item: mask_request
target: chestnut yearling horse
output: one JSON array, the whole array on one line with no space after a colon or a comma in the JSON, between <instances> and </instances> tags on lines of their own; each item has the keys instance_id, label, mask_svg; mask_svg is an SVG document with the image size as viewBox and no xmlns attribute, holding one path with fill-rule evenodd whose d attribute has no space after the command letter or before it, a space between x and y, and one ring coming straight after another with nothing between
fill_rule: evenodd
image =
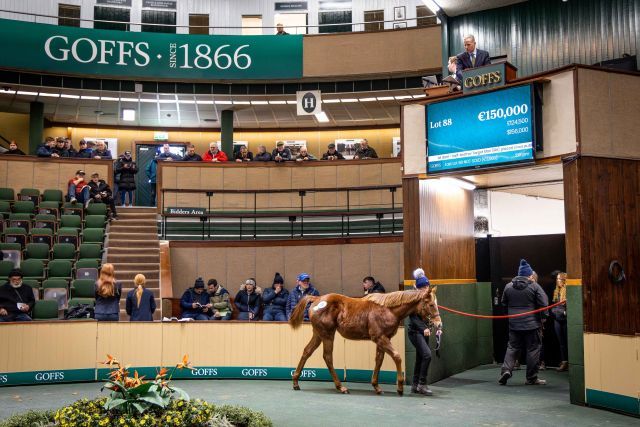
<instances>
[{"instance_id":1,"label":"chestnut yearling horse","mask_svg":"<svg viewBox=\"0 0 640 427\"><path fill-rule=\"evenodd\" d=\"M345 339L358 340L372 340L376 345L376 363L371 382L377 394L383 394L378 384L378 377L385 351L395 360L397 371L397 393L402 395L404 379L401 367L402 360L400 355L392 346L391 339L397 332L400 322L410 314L416 312L423 318L430 317L436 327L442 324L438 310L435 287L418 290L393 292L386 294L373 294L360 298L352 298L337 294L329 294L322 296L306 296L298 303L289 320L290 326L295 330L301 325L307 304L311 303L309 310L309 318L313 328L313 336L306 346L293 376L293 389L299 391L298 379L307 360L322 342L323 346L323 356L337 389L342 393L348 393L348 389L342 385L334 369L332 357L333 343L336 329Z\"/></svg>"}]
</instances>

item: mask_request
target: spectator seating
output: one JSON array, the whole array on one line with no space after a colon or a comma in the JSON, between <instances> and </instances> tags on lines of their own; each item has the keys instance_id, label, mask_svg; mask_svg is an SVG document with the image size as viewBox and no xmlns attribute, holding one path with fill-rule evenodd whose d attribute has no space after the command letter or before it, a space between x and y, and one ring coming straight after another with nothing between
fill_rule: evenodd
<instances>
[{"instance_id":1,"label":"spectator seating","mask_svg":"<svg viewBox=\"0 0 640 427\"><path fill-rule=\"evenodd\" d=\"M52 260L67 260L74 261L76 258L76 248L73 244L67 243L58 243L54 245L52 251Z\"/></svg>"},{"instance_id":2,"label":"spectator seating","mask_svg":"<svg viewBox=\"0 0 640 427\"><path fill-rule=\"evenodd\" d=\"M47 277L51 279L52 278L62 278L70 281L72 277L73 265L70 260L53 260L48 263L47 269Z\"/></svg>"},{"instance_id":3,"label":"spectator seating","mask_svg":"<svg viewBox=\"0 0 640 427\"><path fill-rule=\"evenodd\" d=\"M96 268L76 268L76 273L75 278L78 279L83 279L92 280L94 281L98 279L98 269Z\"/></svg>"},{"instance_id":4,"label":"spectator seating","mask_svg":"<svg viewBox=\"0 0 640 427\"><path fill-rule=\"evenodd\" d=\"M53 201L43 201L39 203L38 212L40 214L46 214L55 215L57 219L60 215L61 202Z\"/></svg>"},{"instance_id":5,"label":"spectator seating","mask_svg":"<svg viewBox=\"0 0 640 427\"><path fill-rule=\"evenodd\" d=\"M8 201L12 201L11 202L15 200L15 194L13 189L11 188L0 188L0 200Z\"/></svg>"},{"instance_id":6,"label":"spectator seating","mask_svg":"<svg viewBox=\"0 0 640 427\"><path fill-rule=\"evenodd\" d=\"M54 240L54 234L52 230L48 228L34 228L31 233L31 243L45 243L51 248L53 244Z\"/></svg>"},{"instance_id":7,"label":"spectator seating","mask_svg":"<svg viewBox=\"0 0 640 427\"><path fill-rule=\"evenodd\" d=\"M89 215L102 215L106 217L107 213L107 205L103 203L91 203L86 210L86 214Z\"/></svg>"},{"instance_id":8,"label":"spectator seating","mask_svg":"<svg viewBox=\"0 0 640 427\"><path fill-rule=\"evenodd\" d=\"M2 260L1 262L0 260L0 280L6 281L8 278L9 273L13 270L15 264L11 261L6 260Z\"/></svg>"},{"instance_id":9,"label":"spectator seating","mask_svg":"<svg viewBox=\"0 0 640 427\"><path fill-rule=\"evenodd\" d=\"M31 223L32 217L30 214L22 213L11 213L9 216L9 227L18 228L24 228L28 233L31 228Z\"/></svg>"},{"instance_id":10,"label":"spectator seating","mask_svg":"<svg viewBox=\"0 0 640 427\"><path fill-rule=\"evenodd\" d=\"M57 202L59 207L63 202L64 201L63 196L64 198L63 193L61 190L55 189L45 189L42 195L41 203L42 202Z\"/></svg>"},{"instance_id":11,"label":"spectator seating","mask_svg":"<svg viewBox=\"0 0 640 427\"><path fill-rule=\"evenodd\" d=\"M57 219L57 215L51 214L36 214L34 219L34 223L33 228L47 228L51 229L54 234L57 230L57 225L58 221Z\"/></svg>"},{"instance_id":12,"label":"spectator seating","mask_svg":"<svg viewBox=\"0 0 640 427\"><path fill-rule=\"evenodd\" d=\"M43 261L44 263L48 263L50 256L50 249L48 244L44 243L30 243L26 245L25 254L25 259L34 259Z\"/></svg>"},{"instance_id":13,"label":"spectator seating","mask_svg":"<svg viewBox=\"0 0 640 427\"><path fill-rule=\"evenodd\" d=\"M33 320L57 320L59 317L58 306L58 302L55 300L49 300L46 299L42 300L37 300L34 307L33 312Z\"/></svg>"},{"instance_id":14,"label":"spectator seating","mask_svg":"<svg viewBox=\"0 0 640 427\"><path fill-rule=\"evenodd\" d=\"M82 231L82 243L91 243L98 244L102 247L104 240L104 230L99 228L88 228Z\"/></svg>"},{"instance_id":15,"label":"spectator seating","mask_svg":"<svg viewBox=\"0 0 640 427\"><path fill-rule=\"evenodd\" d=\"M18 200L25 201L32 201L37 208L41 197L39 189L29 188L22 188L18 194Z\"/></svg>"},{"instance_id":16,"label":"spectator seating","mask_svg":"<svg viewBox=\"0 0 640 427\"><path fill-rule=\"evenodd\" d=\"M84 223L85 228L97 228L104 229L106 226L107 218L106 220L106 215L87 215L85 218L85 225Z\"/></svg>"},{"instance_id":17,"label":"spectator seating","mask_svg":"<svg viewBox=\"0 0 640 427\"><path fill-rule=\"evenodd\" d=\"M16 213L24 213L32 215L36 214L35 213L35 206L34 202L29 200L30 201L19 200L21 201L15 201L13 204L13 212Z\"/></svg>"},{"instance_id":18,"label":"spectator seating","mask_svg":"<svg viewBox=\"0 0 640 427\"><path fill-rule=\"evenodd\" d=\"M3 239L5 243L19 243L22 250L26 246L27 240L27 232L24 228L18 227L9 227L4 230L3 235Z\"/></svg>"},{"instance_id":19,"label":"spectator seating","mask_svg":"<svg viewBox=\"0 0 640 427\"><path fill-rule=\"evenodd\" d=\"M78 253L78 260L95 260L101 263L103 251L101 245L93 243L81 243Z\"/></svg>"},{"instance_id":20,"label":"spectator seating","mask_svg":"<svg viewBox=\"0 0 640 427\"><path fill-rule=\"evenodd\" d=\"M95 280L85 279L75 279L72 283L70 290L71 298L94 298L95 292Z\"/></svg>"},{"instance_id":21,"label":"spectator seating","mask_svg":"<svg viewBox=\"0 0 640 427\"><path fill-rule=\"evenodd\" d=\"M40 281L44 280L45 276L45 264L42 260L36 259L27 259L21 262L21 269L25 279L30 279Z\"/></svg>"}]
</instances>

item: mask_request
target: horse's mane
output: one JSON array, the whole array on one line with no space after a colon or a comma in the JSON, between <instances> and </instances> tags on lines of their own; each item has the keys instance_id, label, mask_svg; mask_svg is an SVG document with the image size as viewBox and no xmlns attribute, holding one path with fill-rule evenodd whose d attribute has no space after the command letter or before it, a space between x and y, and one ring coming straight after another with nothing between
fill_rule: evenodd
<instances>
[{"instance_id":1,"label":"horse's mane","mask_svg":"<svg viewBox=\"0 0 640 427\"><path fill-rule=\"evenodd\" d=\"M368 300L378 305L391 308L396 307L410 303L412 303L421 298L425 292L414 290L409 291L399 291L383 294L379 293L375 293L364 296L363 299Z\"/></svg>"}]
</instances>

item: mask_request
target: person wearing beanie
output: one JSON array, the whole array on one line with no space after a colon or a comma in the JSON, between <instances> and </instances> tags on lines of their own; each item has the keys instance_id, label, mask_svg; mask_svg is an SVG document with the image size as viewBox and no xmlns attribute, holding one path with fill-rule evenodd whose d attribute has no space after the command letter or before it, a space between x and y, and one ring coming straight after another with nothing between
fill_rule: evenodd
<instances>
[{"instance_id":1,"label":"person wearing beanie","mask_svg":"<svg viewBox=\"0 0 640 427\"><path fill-rule=\"evenodd\" d=\"M135 288L128 292L126 299L126 312L130 317L130 321L153 321L153 314L156 309L156 305L154 296L152 292L144 287L146 280L145 276L141 274L137 274L134 278L134 282Z\"/></svg>"},{"instance_id":2,"label":"person wearing beanie","mask_svg":"<svg viewBox=\"0 0 640 427\"><path fill-rule=\"evenodd\" d=\"M263 320L268 321L287 321L286 310L286 304L289 297L289 291L284 286L284 279L277 271L274 278L272 288L266 288L263 293L264 312L263 316Z\"/></svg>"},{"instance_id":3,"label":"person wearing beanie","mask_svg":"<svg viewBox=\"0 0 640 427\"><path fill-rule=\"evenodd\" d=\"M231 304L229 292L215 279L210 279L207 284L210 301L212 305L213 315L211 316L211 320L230 320L233 313L233 308Z\"/></svg>"},{"instance_id":4,"label":"person wearing beanie","mask_svg":"<svg viewBox=\"0 0 640 427\"><path fill-rule=\"evenodd\" d=\"M300 273L297 277L297 285L289 294L286 306L286 311L287 319L289 319L296 306L303 297L309 295L314 296L318 296L320 295L318 291L310 282L310 275L306 273ZM306 307L304 315L304 321L309 321L308 311L308 307Z\"/></svg>"},{"instance_id":5,"label":"person wearing beanie","mask_svg":"<svg viewBox=\"0 0 640 427\"><path fill-rule=\"evenodd\" d=\"M238 310L238 320L258 320L258 316L260 308L261 298L257 292L255 279L249 277L236 295L234 302Z\"/></svg>"},{"instance_id":6,"label":"person wearing beanie","mask_svg":"<svg viewBox=\"0 0 640 427\"><path fill-rule=\"evenodd\" d=\"M195 282L193 288L190 288L185 291L181 298L180 304L182 309L182 318L190 318L196 320L210 320L211 310L212 305L209 300L209 294L205 290L204 280L199 276Z\"/></svg>"},{"instance_id":7,"label":"person wearing beanie","mask_svg":"<svg viewBox=\"0 0 640 427\"><path fill-rule=\"evenodd\" d=\"M21 269L12 269L9 274L7 282L0 287L0 322L7 322L32 321L30 314L35 304L35 298L31 287L22 282L23 275Z\"/></svg>"},{"instance_id":8,"label":"person wearing beanie","mask_svg":"<svg viewBox=\"0 0 640 427\"><path fill-rule=\"evenodd\" d=\"M545 385L546 381L538 378L539 363L542 341L541 336L542 320L543 312L509 319L509 340L498 383L504 386L512 375L517 357L520 352L526 352L526 362L527 368L525 385ZM502 304L507 306L507 310L509 315L531 311L548 306L548 298L541 286L535 280L537 276L531 267L525 259L521 259L518 269L518 275L505 287L502 297Z\"/></svg>"},{"instance_id":9,"label":"person wearing beanie","mask_svg":"<svg viewBox=\"0 0 640 427\"><path fill-rule=\"evenodd\" d=\"M433 393L426 383L427 381L428 370L431 362L432 356L429 344L430 329L425 320L420 317L418 313L411 313L408 318L408 332L409 340L416 349L416 353L411 390L412 393L419 394L432 397ZM428 288L430 283L423 269L419 268L413 271L415 282L415 288L418 290Z\"/></svg>"}]
</instances>

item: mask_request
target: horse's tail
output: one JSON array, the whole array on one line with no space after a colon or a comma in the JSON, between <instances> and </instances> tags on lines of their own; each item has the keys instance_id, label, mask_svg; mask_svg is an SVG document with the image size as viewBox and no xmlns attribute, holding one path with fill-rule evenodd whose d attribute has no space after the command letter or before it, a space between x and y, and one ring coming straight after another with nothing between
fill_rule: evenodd
<instances>
[{"instance_id":1,"label":"horse's tail","mask_svg":"<svg viewBox=\"0 0 640 427\"><path fill-rule=\"evenodd\" d=\"M304 313L308 303L315 302L320 298L317 296L311 296L309 295L304 297L299 301L291 315L289 322L290 326L294 329L297 329L303 323Z\"/></svg>"}]
</instances>

